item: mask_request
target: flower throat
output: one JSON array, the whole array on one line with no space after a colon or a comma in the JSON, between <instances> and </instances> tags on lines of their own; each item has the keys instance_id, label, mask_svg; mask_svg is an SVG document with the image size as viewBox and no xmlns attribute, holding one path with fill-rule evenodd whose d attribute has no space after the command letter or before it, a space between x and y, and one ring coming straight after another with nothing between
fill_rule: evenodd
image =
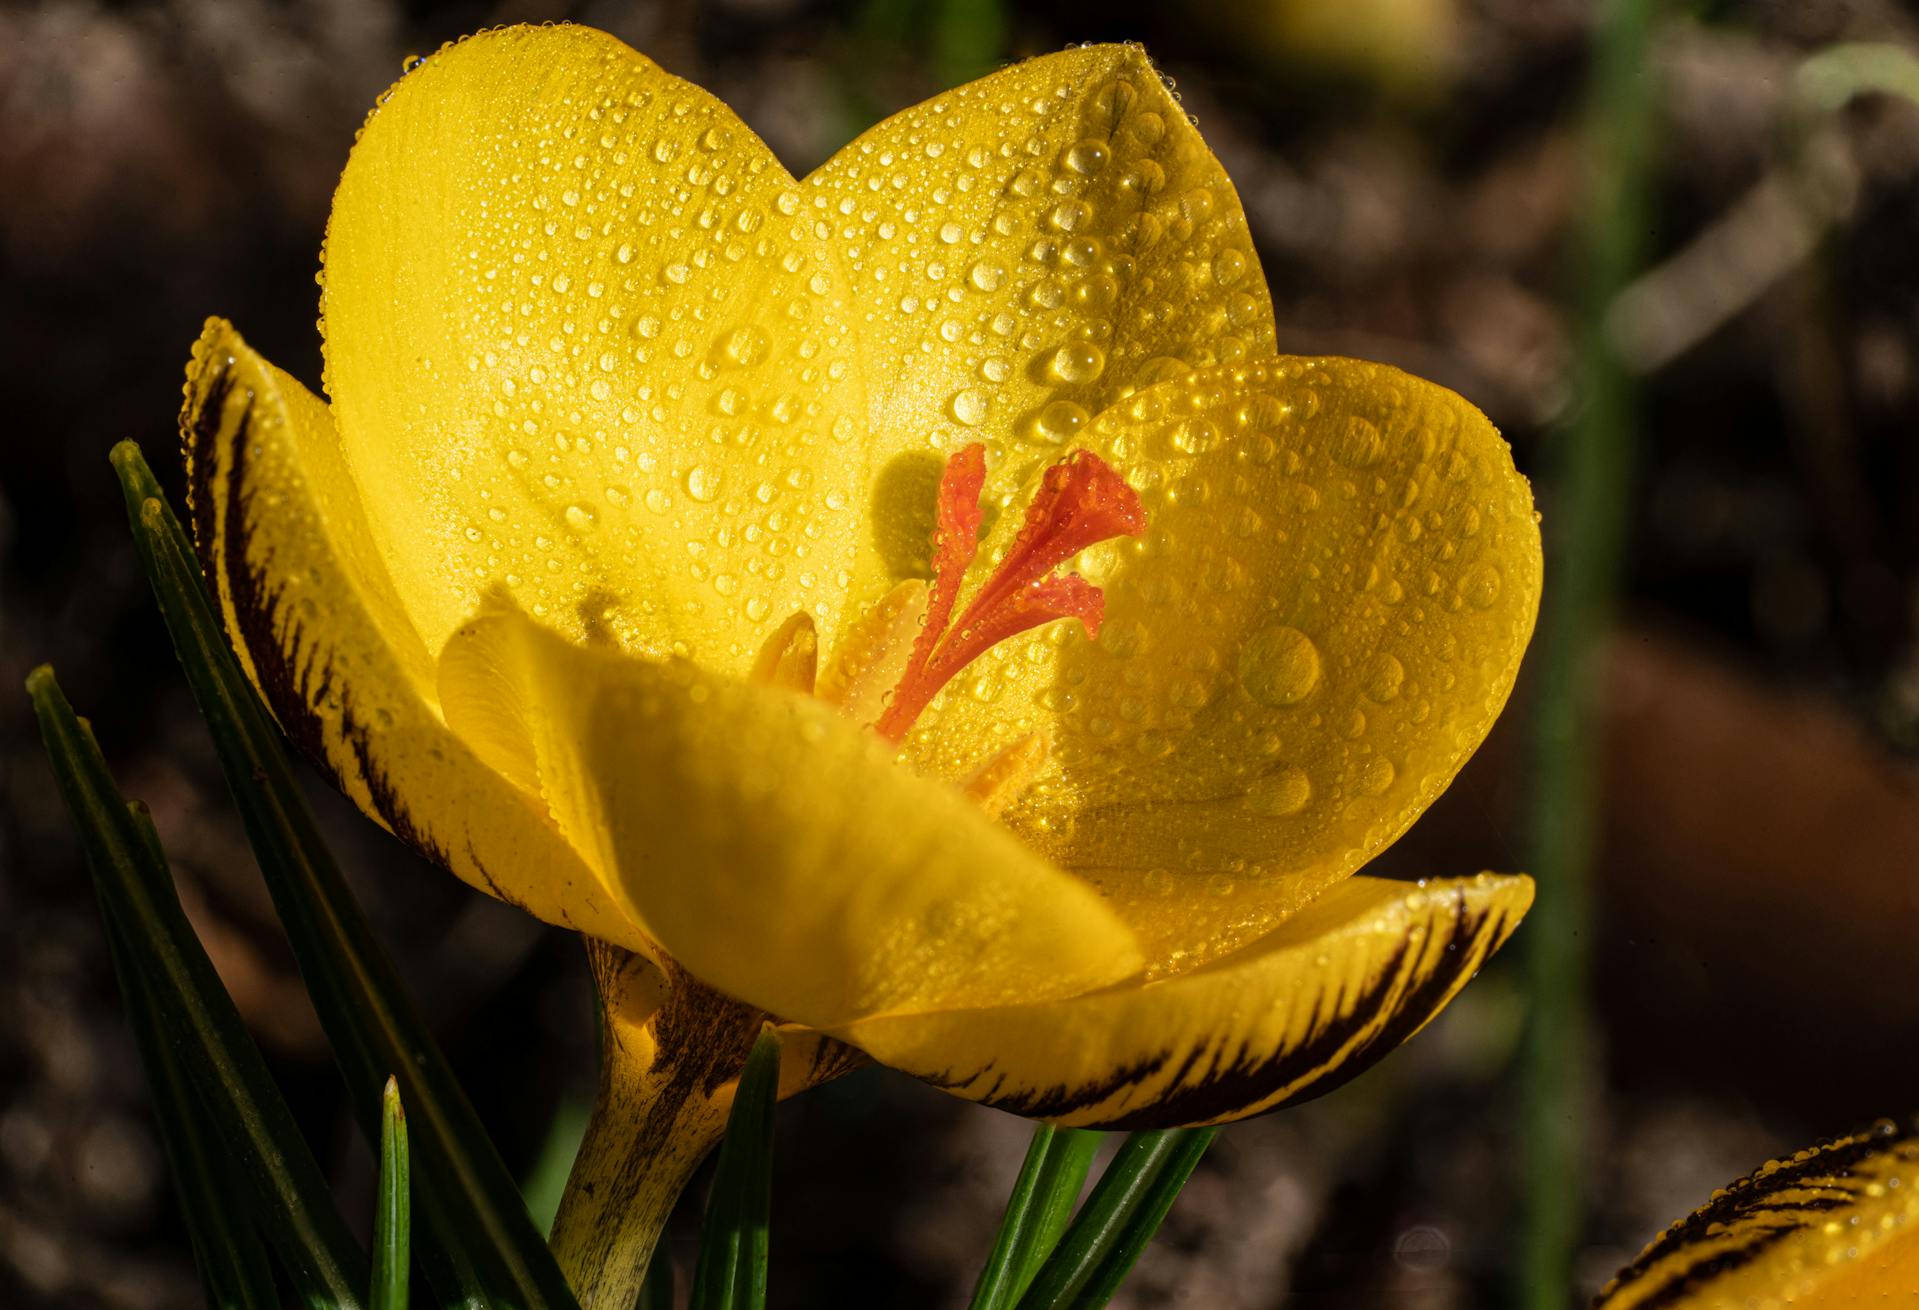
<instances>
[{"instance_id":1,"label":"flower throat","mask_svg":"<svg viewBox=\"0 0 1919 1310\"><path fill-rule=\"evenodd\" d=\"M1088 637L1096 640L1105 611L1102 591L1075 574L1054 574L1057 567L1087 547L1122 535L1138 537L1147 519L1137 494L1110 465L1084 449L1048 469L1006 556L955 621L952 617L963 577L977 556L985 466L984 446L974 442L952 456L945 467L938 490L932 585L924 618L905 669L889 695L875 729L887 742L900 742L935 695L963 669L995 644L1059 617L1079 619Z\"/></svg>"}]
</instances>

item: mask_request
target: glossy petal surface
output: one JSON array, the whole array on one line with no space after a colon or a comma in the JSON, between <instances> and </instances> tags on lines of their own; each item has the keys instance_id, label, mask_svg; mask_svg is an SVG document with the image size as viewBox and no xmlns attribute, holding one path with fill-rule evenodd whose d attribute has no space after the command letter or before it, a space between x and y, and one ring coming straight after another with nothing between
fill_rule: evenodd
<instances>
[{"instance_id":1,"label":"glossy petal surface","mask_svg":"<svg viewBox=\"0 0 1919 1310\"><path fill-rule=\"evenodd\" d=\"M711 674L684 660L661 663L571 644L516 612L502 610L462 628L447 647L440 681L450 721L512 777L534 777L560 824L590 864L620 885L644 927L684 968L714 987L785 1018L823 1027L865 1016L1072 994L1136 973L1142 960L1127 927L1086 884L1058 870L972 806L958 790L900 768L878 741L814 698Z\"/></svg>"},{"instance_id":2,"label":"glossy petal surface","mask_svg":"<svg viewBox=\"0 0 1919 1310\"><path fill-rule=\"evenodd\" d=\"M1038 472L1092 415L1148 382L1198 366L1271 355L1274 339L1272 310L1236 191L1190 120L1138 47L1102 44L1028 60L899 113L864 133L806 179L804 215L833 253L856 311L850 324L867 375L861 437L869 457L871 529L861 582L924 572L932 515L931 488L946 454L975 439L989 443L988 501L1001 497Z\"/></svg>"},{"instance_id":3,"label":"glossy petal surface","mask_svg":"<svg viewBox=\"0 0 1919 1310\"><path fill-rule=\"evenodd\" d=\"M1137 1128L1229 1122L1331 1089L1361 1071L1414 1033L1446 1004L1509 934L1532 900L1526 878L1483 875L1475 879L1415 885L1362 877L1341 884L1251 947L1192 971L1147 986L1129 985L1053 1002L880 1019L846 1026L837 1033L876 1057L967 1098L1068 1125Z\"/></svg>"},{"instance_id":4,"label":"glossy petal surface","mask_svg":"<svg viewBox=\"0 0 1919 1310\"><path fill-rule=\"evenodd\" d=\"M329 411L300 384L256 355L230 326L215 319L195 347L181 419L197 548L238 656L283 728L362 810L430 858L473 884L548 920L643 950L648 944L559 835L538 799L512 785L452 735L439 715L431 660L396 596L344 464Z\"/></svg>"},{"instance_id":5,"label":"glossy petal surface","mask_svg":"<svg viewBox=\"0 0 1919 1310\"><path fill-rule=\"evenodd\" d=\"M323 304L328 380L347 462L362 486L369 526L394 568L395 588L432 651L497 588L554 629L744 674L763 636L802 607L832 630L864 512L857 428L862 382L840 315L837 272L798 210L796 183L728 108L599 31L565 26L498 30L448 47L404 77L370 118L345 170L329 223Z\"/></svg>"},{"instance_id":6,"label":"glossy petal surface","mask_svg":"<svg viewBox=\"0 0 1919 1310\"><path fill-rule=\"evenodd\" d=\"M1291 358L1199 371L1140 392L1103 413L1077 440L1123 473L1147 506L1147 533L1088 550L1077 567L1105 591L1106 623L1096 644L1063 623L994 649L937 702L908 745L921 768L946 777L1033 730L1051 738L1050 762L1008 823L1063 866L1092 876L1130 915L1160 973L1191 967L1253 939L1390 844L1447 785L1483 738L1509 694L1534 621L1541 580L1539 537L1529 489L1494 428L1458 395L1385 366L1340 359ZM1012 526L1004 515L973 573L990 572Z\"/></svg>"},{"instance_id":7,"label":"glossy petal surface","mask_svg":"<svg viewBox=\"0 0 1919 1310\"><path fill-rule=\"evenodd\" d=\"M1919 1296L1919 1128L1887 1125L1840 1139L1773 1162L1719 1192L1703 1208L1669 1228L1604 1290L1595 1310L1832 1310L1912 1304Z\"/></svg>"},{"instance_id":8,"label":"glossy petal surface","mask_svg":"<svg viewBox=\"0 0 1919 1310\"><path fill-rule=\"evenodd\" d=\"M1097 45L1025 62L884 121L800 182L721 104L601 32L561 26L501 29L442 49L384 96L353 151L329 223L323 306L331 412L259 363L278 445L248 434L224 399L193 410L212 506L202 541L238 641L285 723L369 811L469 878L553 921L674 960L703 982L981 1099L1077 1123L1223 1122L1327 1088L1418 1029L1509 931L1531 895L1523 878L1416 889L1347 876L1403 831L1475 749L1509 693L1539 597L1539 544L1528 489L1486 419L1453 394L1378 365L1273 357L1273 315L1231 182L1138 49ZM812 684L882 718L902 633L882 622L922 605L941 469L951 452L979 442L985 539L958 603L999 563L1046 468L1082 450L1105 460L1146 504L1145 534L1086 549L1057 585L1104 612L1098 643L1063 621L1005 640L958 674L906 739L903 763L829 704L791 691ZM744 680L775 632L808 636L778 686ZM994 823L961 790L1004 764Z\"/></svg>"}]
</instances>

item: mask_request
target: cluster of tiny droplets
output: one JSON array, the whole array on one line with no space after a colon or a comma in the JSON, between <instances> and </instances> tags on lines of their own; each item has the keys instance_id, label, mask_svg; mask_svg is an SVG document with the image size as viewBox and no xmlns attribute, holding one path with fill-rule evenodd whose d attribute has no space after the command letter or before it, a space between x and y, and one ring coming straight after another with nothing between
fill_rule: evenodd
<instances>
[{"instance_id":1,"label":"cluster of tiny droplets","mask_svg":"<svg viewBox=\"0 0 1919 1310\"><path fill-rule=\"evenodd\" d=\"M803 609L830 635L884 589L868 546L878 474L893 458L986 443L988 511L1013 524L1037 476L1069 443L1092 449L1122 472L1149 510L1146 537L1093 547L1076 567L1106 592L1107 628L1096 646L1063 622L1001 644L942 693L909 743L918 764L950 775L976 763L984 746L1045 730L1055 762L1011 818L1053 850L1096 864L1101 833L1075 831L1073 815L1110 798L1181 804L1179 822L1109 833L1155 861L1143 884L1172 893L1175 871L1200 868L1223 899L1256 867L1347 867L1391 838L1445 785L1495 713L1530 623L1496 564L1533 524L1524 488L1492 477L1498 443L1461 438L1478 416L1395 373L1333 375L1309 361L1272 362L1271 311L1230 184L1143 59L1037 95L992 78L906 113L796 183L725 109L701 93L633 89L631 56L609 45L552 121L470 141L477 164L465 241L443 269L466 353L417 360L418 387L387 403L386 423L434 451L429 429L463 404L477 413L478 446L420 473L426 484L454 486L461 520L444 525L444 568L474 592L501 582L543 621L636 648L743 667L774 624ZM1219 789L1222 770L1237 782L1217 807L1179 789ZM1186 754L1208 768L1140 770Z\"/></svg>"}]
</instances>

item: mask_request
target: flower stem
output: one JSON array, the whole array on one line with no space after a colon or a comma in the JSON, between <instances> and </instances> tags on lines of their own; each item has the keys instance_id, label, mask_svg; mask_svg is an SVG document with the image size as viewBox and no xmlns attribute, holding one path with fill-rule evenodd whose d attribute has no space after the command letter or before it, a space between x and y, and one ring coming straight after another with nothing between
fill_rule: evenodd
<instances>
[{"instance_id":1,"label":"flower stem","mask_svg":"<svg viewBox=\"0 0 1919 1310\"><path fill-rule=\"evenodd\" d=\"M558 1211L550 1243L584 1310L629 1310L638 1300L655 1246L686 1182L724 1131L737 1079L766 1018L763 1012L723 996L675 968L665 975L650 963L619 948L588 939L588 954L601 1007L602 1066L595 1106Z\"/></svg>"}]
</instances>

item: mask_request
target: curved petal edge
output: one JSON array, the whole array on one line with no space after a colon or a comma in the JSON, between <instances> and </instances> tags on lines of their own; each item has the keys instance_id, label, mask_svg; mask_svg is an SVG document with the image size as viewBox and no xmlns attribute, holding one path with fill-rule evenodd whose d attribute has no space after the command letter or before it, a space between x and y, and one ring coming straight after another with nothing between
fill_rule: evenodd
<instances>
[{"instance_id":1,"label":"curved petal edge","mask_svg":"<svg viewBox=\"0 0 1919 1310\"><path fill-rule=\"evenodd\" d=\"M1484 874L1474 878L1415 885L1362 876L1339 884L1263 939L1199 969L1142 986L1129 984L1050 1003L883 1018L832 1030L878 1059L963 1097L1064 1125L1128 1130L1232 1122L1326 1093L1362 1072L1431 1021L1507 938L1532 901L1530 878Z\"/></svg>"},{"instance_id":2,"label":"curved petal edge","mask_svg":"<svg viewBox=\"0 0 1919 1310\"><path fill-rule=\"evenodd\" d=\"M1909 1304L1919 1299L1919 1121L1900 1126L1887 1121L1868 1131L1847 1136L1772 1162L1715 1194L1706 1205L1662 1234L1601 1293L1594 1310L1843 1310L1850 1307Z\"/></svg>"},{"instance_id":3,"label":"curved petal edge","mask_svg":"<svg viewBox=\"0 0 1919 1310\"><path fill-rule=\"evenodd\" d=\"M191 526L212 599L244 668L288 737L362 810L419 852L476 887L552 923L579 929L637 951L652 949L560 836L539 802L499 775L447 730L433 696L433 664L387 580L325 406L305 388L256 354L230 325L215 318L194 346L180 422L187 463Z\"/></svg>"}]
</instances>

